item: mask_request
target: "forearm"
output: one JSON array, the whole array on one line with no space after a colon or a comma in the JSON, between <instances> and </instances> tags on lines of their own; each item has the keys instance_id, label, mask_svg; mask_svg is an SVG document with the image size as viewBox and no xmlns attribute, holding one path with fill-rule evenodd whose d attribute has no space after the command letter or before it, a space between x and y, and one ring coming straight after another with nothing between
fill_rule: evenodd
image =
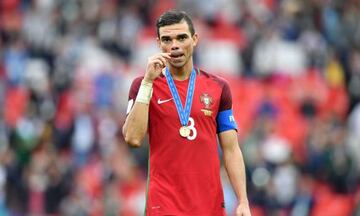
<instances>
[{"instance_id":1,"label":"forearm","mask_svg":"<svg viewBox=\"0 0 360 216\"><path fill-rule=\"evenodd\" d=\"M148 121L148 119L149 105L147 104L136 102L134 106L127 117L127 118L123 127L123 135L126 142L130 145L134 147L139 147L147 131Z\"/></svg>"},{"instance_id":2,"label":"forearm","mask_svg":"<svg viewBox=\"0 0 360 216\"><path fill-rule=\"evenodd\" d=\"M232 148L224 150L223 155L225 167L227 171L230 181L238 199L240 203L248 203L246 188L246 186L245 165L244 165L242 153L238 145L233 145Z\"/></svg>"},{"instance_id":3,"label":"forearm","mask_svg":"<svg viewBox=\"0 0 360 216\"><path fill-rule=\"evenodd\" d=\"M125 122L123 129L123 133L125 141L130 145L134 147L139 147L147 131L148 123L149 109L149 105L152 95L152 91L153 91L152 87L153 83L145 80L142 80L136 99L135 105L131 110Z\"/></svg>"}]
</instances>

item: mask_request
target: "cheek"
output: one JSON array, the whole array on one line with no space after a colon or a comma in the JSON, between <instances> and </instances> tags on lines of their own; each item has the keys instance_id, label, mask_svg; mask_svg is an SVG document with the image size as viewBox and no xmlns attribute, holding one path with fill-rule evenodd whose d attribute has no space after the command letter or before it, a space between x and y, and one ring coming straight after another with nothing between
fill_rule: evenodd
<instances>
[{"instance_id":1,"label":"cheek","mask_svg":"<svg viewBox=\"0 0 360 216\"><path fill-rule=\"evenodd\" d=\"M165 47L160 47L161 51L163 52L167 52L167 48Z\"/></svg>"},{"instance_id":2,"label":"cheek","mask_svg":"<svg viewBox=\"0 0 360 216\"><path fill-rule=\"evenodd\" d=\"M162 52L168 52L170 50L169 46L165 45L161 45L160 48Z\"/></svg>"},{"instance_id":3,"label":"cheek","mask_svg":"<svg viewBox=\"0 0 360 216\"><path fill-rule=\"evenodd\" d=\"M191 54L193 50L191 46L189 46L185 48L187 54L190 55Z\"/></svg>"}]
</instances>

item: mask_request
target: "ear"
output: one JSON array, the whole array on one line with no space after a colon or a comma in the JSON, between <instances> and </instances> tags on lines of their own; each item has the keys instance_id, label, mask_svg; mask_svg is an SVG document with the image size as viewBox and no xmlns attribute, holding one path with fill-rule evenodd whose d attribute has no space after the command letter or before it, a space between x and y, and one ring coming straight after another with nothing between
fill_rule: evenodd
<instances>
[{"instance_id":1,"label":"ear","mask_svg":"<svg viewBox=\"0 0 360 216\"><path fill-rule=\"evenodd\" d=\"M193 45L196 46L198 42L199 38L198 34L197 33L193 33L195 34L192 36L193 41Z\"/></svg>"}]
</instances>

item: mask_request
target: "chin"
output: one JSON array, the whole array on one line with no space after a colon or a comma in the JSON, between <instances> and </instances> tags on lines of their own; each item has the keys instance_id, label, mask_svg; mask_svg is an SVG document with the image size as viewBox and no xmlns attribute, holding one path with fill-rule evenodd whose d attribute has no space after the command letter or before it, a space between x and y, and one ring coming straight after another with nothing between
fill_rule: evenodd
<instances>
[{"instance_id":1,"label":"chin","mask_svg":"<svg viewBox=\"0 0 360 216\"><path fill-rule=\"evenodd\" d=\"M185 63L184 62L181 62L177 63L171 63L171 66L175 68L180 68L184 67Z\"/></svg>"}]
</instances>

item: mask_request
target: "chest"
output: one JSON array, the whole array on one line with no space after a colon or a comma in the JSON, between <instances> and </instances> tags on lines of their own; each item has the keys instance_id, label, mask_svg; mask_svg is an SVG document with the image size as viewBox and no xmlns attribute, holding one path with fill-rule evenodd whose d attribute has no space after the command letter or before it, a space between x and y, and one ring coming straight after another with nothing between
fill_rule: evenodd
<instances>
[{"instance_id":1,"label":"chest","mask_svg":"<svg viewBox=\"0 0 360 216\"><path fill-rule=\"evenodd\" d=\"M221 94L221 89L217 83L211 81L200 77L196 79L194 93L190 115L191 118L197 119L202 121L207 120L215 121L217 115L220 102ZM179 119L177 109L175 104L174 99L170 91L165 79L158 81L154 86L153 95L151 103L151 110L155 117L162 118L163 120L168 119ZM187 95L188 88L188 84L187 80L182 82L175 82L176 88L181 100L181 103L184 109L184 107Z\"/></svg>"}]
</instances>

